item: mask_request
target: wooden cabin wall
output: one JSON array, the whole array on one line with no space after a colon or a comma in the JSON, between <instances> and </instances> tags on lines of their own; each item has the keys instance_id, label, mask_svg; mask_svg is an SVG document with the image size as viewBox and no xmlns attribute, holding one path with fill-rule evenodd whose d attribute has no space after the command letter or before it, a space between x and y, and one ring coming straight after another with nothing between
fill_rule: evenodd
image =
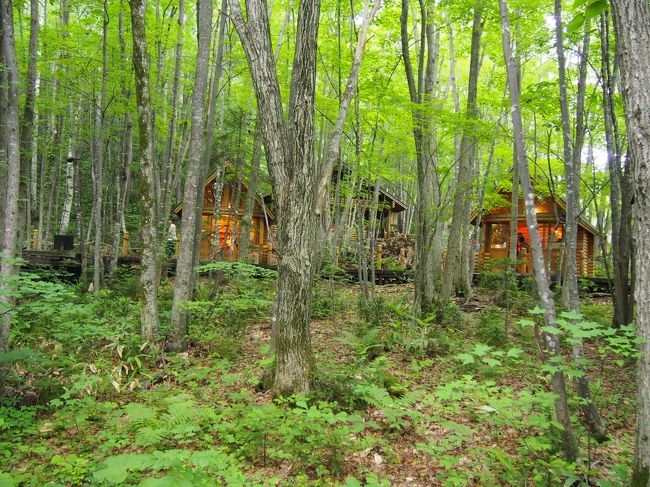
<instances>
[{"instance_id":1,"label":"wooden cabin wall","mask_svg":"<svg viewBox=\"0 0 650 487\"><path fill-rule=\"evenodd\" d=\"M564 210L550 196L536 203L536 211L543 248L544 258L552 274L557 272L561 261L561 253L564 248L563 242L564 236L563 224L559 223L558 218L564 217ZM496 270L490 261L506 258L509 254L508 249L492 247L493 234L497 225L504 225L509 226L510 216L510 203L501 207L492 209L488 214L482 217L480 247L477 253L475 263L475 271L486 270ZM579 224L577 238L577 271L579 276L594 275L595 236L583 226ZM530 242L529 233L525 220L523 200L519 201L519 216L517 233L521 233L527 242ZM518 267L519 273L524 268L532 270L532 264ZM511 201L511 194L503 194L504 199Z\"/></svg>"},{"instance_id":2,"label":"wooden cabin wall","mask_svg":"<svg viewBox=\"0 0 650 487\"><path fill-rule=\"evenodd\" d=\"M245 198L240 198L239 211L234 211L232 206L235 195L235 188L230 184L223 185L220 207L220 217L217 225L214 219L215 185L211 183L206 185L204 194L202 218L202 235L200 247L200 259L204 261L212 260L214 254L213 247L216 232L219 231L219 239L221 250L220 257L225 260L234 261L239 258L238 245L235 246L234 255L230 255L229 238L235 224L235 238L238 238L239 219L245 210ZM250 252L252 261L263 264L271 264L272 258L268 255L272 252L271 245L267 241L266 224L261 206L256 200L251 224L250 237ZM246 188L242 188L244 193Z\"/></svg>"},{"instance_id":3,"label":"wooden cabin wall","mask_svg":"<svg viewBox=\"0 0 650 487\"><path fill-rule=\"evenodd\" d=\"M577 236L577 247L576 251L577 259L577 268L579 276L589 276L594 274L594 250L595 240L594 235L579 226Z\"/></svg>"}]
</instances>

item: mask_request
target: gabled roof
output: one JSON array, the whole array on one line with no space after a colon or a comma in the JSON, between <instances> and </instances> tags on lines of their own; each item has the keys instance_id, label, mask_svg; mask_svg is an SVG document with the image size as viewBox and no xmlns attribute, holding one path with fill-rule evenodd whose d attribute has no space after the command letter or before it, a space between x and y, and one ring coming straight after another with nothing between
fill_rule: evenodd
<instances>
[{"instance_id":1,"label":"gabled roof","mask_svg":"<svg viewBox=\"0 0 650 487\"><path fill-rule=\"evenodd\" d=\"M549 199L555 203L563 213L560 219L563 224L566 220L566 202L561 198L550 195L542 199L536 198L536 200L540 203ZM580 226L593 235L599 235L600 233L596 228L583 217L580 215L577 220L579 226ZM470 219L470 223L474 224L478 216L478 212L474 210L471 215ZM502 195L509 195L512 194L508 191L503 190L503 188L500 188L496 191ZM494 208L491 211L510 207L509 202L508 204L500 207ZM490 211L483 213L486 216L490 215ZM521 214L518 219L522 219ZM481 220L485 220L484 216Z\"/></svg>"},{"instance_id":2,"label":"gabled roof","mask_svg":"<svg viewBox=\"0 0 650 487\"><path fill-rule=\"evenodd\" d=\"M232 164L230 162L226 162L223 168L217 169L212 172L207 178L204 184L204 194L205 192L205 188L210 184L215 181L220 174L225 174L228 170L232 168ZM272 211L264 202L262 196L258 193L256 193L256 200L260 207L265 210L270 219L276 219ZM181 201L172 210L175 215L180 215L182 211L183 202ZM248 186L243 180L241 183L246 192L248 192Z\"/></svg>"},{"instance_id":3,"label":"gabled roof","mask_svg":"<svg viewBox=\"0 0 650 487\"><path fill-rule=\"evenodd\" d=\"M380 188L380 194L384 196L384 197L392 202L392 209L396 212L401 212L407 210L408 206L403 202L391 193L384 189Z\"/></svg>"}]
</instances>

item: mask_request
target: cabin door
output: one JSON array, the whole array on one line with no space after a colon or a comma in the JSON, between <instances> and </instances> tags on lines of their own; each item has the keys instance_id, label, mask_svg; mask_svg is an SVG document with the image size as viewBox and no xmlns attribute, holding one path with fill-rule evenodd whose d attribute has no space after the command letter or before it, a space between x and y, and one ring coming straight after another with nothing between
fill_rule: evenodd
<instances>
[{"instance_id":1,"label":"cabin door","mask_svg":"<svg viewBox=\"0 0 650 487\"><path fill-rule=\"evenodd\" d=\"M492 271L498 271L503 269L504 260L508 258L509 250L508 246L509 234L509 225L504 223L505 224L492 224L490 235L489 248L490 262L495 264L490 266Z\"/></svg>"}]
</instances>

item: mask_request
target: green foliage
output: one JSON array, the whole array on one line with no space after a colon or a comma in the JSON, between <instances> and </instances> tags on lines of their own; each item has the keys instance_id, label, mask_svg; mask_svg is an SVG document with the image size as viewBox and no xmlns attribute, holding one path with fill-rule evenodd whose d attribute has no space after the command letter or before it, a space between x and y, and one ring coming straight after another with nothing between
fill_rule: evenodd
<instances>
[{"instance_id":1,"label":"green foliage","mask_svg":"<svg viewBox=\"0 0 650 487\"><path fill-rule=\"evenodd\" d=\"M580 307L580 311L586 321L597 322L604 326L611 326L613 319L613 307L610 305L602 305L590 303L585 300Z\"/></svg>"},{"instance_id":2,"label":"green foliage","mask_svg":"<svg viewBox=\"0 0 650 487\"><path fill-rule=\"evenodd\" d=\"M484 343L494 346L504 346L508 341L508 337L506 333L506 317L504 312L501 308L493 306L488 306L479 312L478 317L477 334Z\"/></svg>"},{"instance_id":3,"label":"green foliage","mask_svg":"<svg viewBox=\"0 0 650 487\"><path fill-rule=\"evenodd\" d=\"M247 333L249 322L270 319L272 293L269 280L246 277L223 280L215 290L212 280L201 280L190 321L191 347L189 353L169 356L139 339L138 304L114 291L85 296L62 284L32 281L18 304L13 350L4 358L16 371L8 384L15 398L0 410L0 458L9 468L8 481L18 485L68 484L73 485L264 485L268 484L331 485L383 485L367 471L384 462L388 473L402 460L404 439L416 448L423 461L432 463L430 482L443 485L517 485L523 477L539 484L589 478L606 486L624 474L627 449L604 467L567 463L560 458L560 426L553 420L553 395L547 392L544 375L560 368L572 377L579 373L577 365L566 360L540 365L525 353L532 345L518 341L532 334L513 327L511 347L502 346L504 320L508 312L494 306L472 315L458 314L475 328L436 323L435 313L415 321L410 314L410 304L383 296L364 307L340 285L333 287L340 305L334 319L315 324L319 357L309 397L272 402L267 394L253 392L262 368L273 363L268 355L267 336ZM556 329L566 344L579 337L602 358L602 366L631 370L637 357L635 329L630 325L617 330L570 313L559 314ZM602 397L611 386L604 380L593 380L594 400L601 404L619 404L612 422L617 428L634 409L628 387ZM40 407L24 407L34 388L41 390ZM587 303L586 312L603 315L606 309ZM70 303L67 308L55 297L59 289ZM245 338L245 358L236 353Z\"/></svg>"},{"instance_id":4,"label":"green foliage","mask_svg":"<svg viewBox=\"0 0 650 487\"><path fill-rule=\"evenodd\" d=\"M381 328L374 326L367 327L361 326L353 332L345 331L339 341L354 351L361 360L373 360L384 348L384 342Z\"/></svg>"},{"instance_id":5,"label":"green foliage","mask_svg":"<svg viewBox=\"0 0 650 487\"><path fill-rule=\"evenodd\" d=\"M241 262L232 262L220 261L199 265L196 269L199 274L203 274L213 272L221 273L228 280L249 278L266 279L273 279L277 277L277 271Z\"/></svg>"},{"instance_id":6,"label":"green foliage","mask_svg":"<svg viewBox=\"0 0 650 487\"><path fill-rule=\"evenodd\" d=\"M182 485L203 486L214 485L216 480L224 481L227 485L239 486L250 485L246 476L240 469L235 459L220 449L210 449L194 451L173 449L162 451L158 450L145 454L127 454L110 457L104 462L103 468L93 473L94 480L114 485L123 485L128 479L133 477L132 473L156 474L164 471L164 476L153 475L140 483L141 486L162 487Z\"/></svg>"},{"instance_id":7,"label":"green foliage","mask_svg":"<svg viewBox=\"0 0 650 487\"><path fill-rule=\"evenodd\" d=\"M343 302L340 294L335 288L327 289L323 286L317 284L312 287L312 296L310 304L310 317L317 319L324 319L329 317L342 310Z\"/></svg>"},{"instance_id":8,"label":"green foliage","mask_svg":"<svg viewBox=\"0 0 650 487\"><path fill-rule=\"evenodd\" d=\"M221 420L213 426L214 430L237 456L263 466L274 465L289 460L299 471L315 473L320 476L327 474L337 475L343 472L345 459L354 451L362 451L375 441L370 437L363 439L358 436L367 426L360 416L341 412L335 413L330 404L322 402L310 406L302 399L296 398L289 401L296 403L292 408L271 403L261 405L247 404L235 405L222 411L220 415Z\"/></svg>"},{"instance_id":9,"label":"green foliage","mask_svg":"<svg viewBox=\"0 0 650 487\"><path fill-rule=\"evenodd\" d=\"M442 316L442 323L444 326L457 328L463 326L465 322L465 318L463 313L458 304L449 300L450 301L440 302L436 304L436 319Z\"/></svg>"},{"instance_id":10,"label":"green foliage","mask_svg":"<svg viewBox=\"0 0 650 487\"><path fill-rule=\"evenodd\" d=\"M640 357L639 350L639 345L644 341L638 337L635 324L630 324L621 326L617 329L609 329L603 334L605 335L604 344L598 350L599 354L604 355L610 353L620 357L614 361L618 366L622 366L627 362L634 362Z\"/></svg>"},{"instance_id":11,"label":"green foliage","mask_svg":"<svg viewBox=\"0 0 650 487\"><path fill-rule=\"evenodd\" d=\"M382 326L395 315L393 309L383 297L379 296L374 298L367 300L360 297L357 302L358 312L361 319L373 326Z\"/></svg>"},{"instance_id":12,"label":"green foliage","mask_svg":"<svg viewBox=\"0 0 650 487\"><path fill-rule=\"evenodd\" d=\"M87 458L80 457L75 454L71 454L69 455L54 455L50 461L53 471L53 477L61 481L69 484L67 485L82 485L88 473L88 466L91 461Z\"/></svg>"},{"instance_id":13,"label":"green foliage","mask_svg":"<svg viewBox=\"0 0 650 487\"><path fill-rule=\"evenodd\" d=\"M389 328L386 334L385 342L388 349L399 347L407 354L413 356L425 356L444 355L450 350L451 344L448 336L440 326L435 323L437 316L433 314L422 319L417 319L411 316L402 309L395 307L393 309L400 318L389 323ZM462 314L458 308L449 307L454 311L449 315L453 318L455 311Z\"/></svg>"},{"instance_id":14,"label":"green foliage","mask_svg":"<svg viewBox=\"0 0 650 487\"><path fill-rule=\"evenodd\" d=\"M133 267L124 265L119 265L116 270L116 279L112 289L119 295L130 298L134 300L139 299L142 294L142 289L139 274Z\"/></svg>"}]
</instances>

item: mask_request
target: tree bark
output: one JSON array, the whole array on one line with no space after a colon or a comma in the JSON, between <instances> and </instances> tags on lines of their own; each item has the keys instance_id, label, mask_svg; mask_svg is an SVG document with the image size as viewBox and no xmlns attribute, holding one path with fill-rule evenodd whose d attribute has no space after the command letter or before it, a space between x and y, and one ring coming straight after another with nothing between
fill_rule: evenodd
<instances>
[{"instance_id":1,"label":"tree bark","mask_svg":"<svg viewBox=\"0 0 650 487\"><path fill-rule=\"evenodd\" d=\"M251 166L245 205L245 211L240 223L239 244L239 259L245 262L249 261L250 234L250 230L255 204L259 179L259 175L262 147L262 140L261 135L256 126L253 145L253 152L251 162Z\"/></svg>"},{"instance_id":2,"label":"tree bark","mask_svg":"<svg viewBox=\"0 0 650 487\"><path fill-rule=\"evenodd\" d=\"M144 301L141 314L142 339L152 342L155 340L159 325L158 299L157 295L159 282L157 270L160 254L157 221L156 183L155 164L153 158L153 141L151 113L149 70L145 24L146 0L130 0L133 43L133 62L135 73L138 116L140 156L140 164L142 176L142 194L141 198L142 210L141 227L143 251L141 279Z\"/></svg>"},{"instance_id":3,"label":"tree bark","mask_svg":"<svg viewBox=\"0 0 650 487\"><path fill-rule=\"evenodd\" d=\"M25 83L25 99L20 137L21 151L21 174L19 202L19 248L29 242L31 229L26 224L28 220L27 203L30 197L29 186L32 143L32 135L35 117L35 103L37 79L38 40L39 30L39 0L30 0L30 24L29 59Z\"/></svg>"},{"instance_id":4,"label":"tree bark","mask_svg":"<svg viewBox=\"0 0 650 487\"><path fill-rule=\"evenodd\" d=\"M614 75L612 71L610 55L609 14L605 12L601 14L600 25L601 53L601 70L604 122L607 151L608 167L610 179L610 203L612 228L611 233L614 315L613 322L614 326L618 326L631 323L633 319L633 304L632 287L630 282L631 252L631 202L633 193L630 178L631 171L623 168L620 144L614 107L615 87Z\"/></svg>"},{"instance_id":5,"label":"tree bark","mask_svg":"<svg viewBox=\"0 0 650 487\"><path fill-rule=\"evenodd\" d=\"M612 1L617 53L619 57L622 86L622 93L626 119L634 185L634 233L636 262L643 263L635 272L635 293L637 334L644 340L640 347L641 354L637 366L637 432L635 458L631 483L633 487L650 487L650 267L645 265L650 257L650 165L650 94L647 89L650 83L650 12L646 0Z\"/></svg>"},{"instance_id":6,"label":"tree bark","mask_svg":"<svg viewBox=\"0 0 650 487\"><path fill-rule=\"evenodd\" d=\"M19 181L21 167L19 133L19 120L18 69L15 49L13 19L13 2L9 0L0 0L0 27L2 31L2 47L7 76L7 93L6 110L3 122L5 126L7 168L3 235L0 263L0 352L8 352L13 302L13 294L9 288L11 278L17 270L15 262L19 227L18 214ZM0 369L0 397L3 393L7 371L5 364Z\"/></svg>"},{"instance_id":7,"label":"tree bark","mask_svg":"<svg viewBox=\"0 0 650 487\"><path fill-rule=\"evenodd\" d=\"M466 112L466 124L462 132L459 149L459 163L448 243L440 296L441 300L448 300L451 296L454 283L468 300L471 295L471 282L467 278L459 282L463 257L462 246L463 234L467 233L469 221L471 199L470 195L472 187L471 173L476 155L476 144L475 129L473 125L478 117L477 101L478 81L480 66L480 44L483 27L483 23L481 19L482 7L481 0L478 0L474 8L467 101Z\"/></svg>"},{"instance_id":8,"label":"tree bark","mask_svg":"<svg viewBox=\"0 0 650 487\"><path fill-rule=\"evenodd\" d=\"M305 0L300 3L289 101L288 124L284 119L284 113L271 43L268 14L265 2L258 0L248 0L247 5L247 18L245 22L239 0L229 0L231 19L239 35L247 57L257 97L260 123L277 211L278 225L276 247L279 259L277 288L275 337L276 355L274 394L281 395L305 393L309 390L313 359L309 329L309 313L313 272L315 191L317 183L314 159L314 115L316 48L321 0Z\"/></svg>"},{"instance_id":9,"label":"tree bark","mask_svg":"<svg viewBox=\"0 0 650 487\"><path fill-rule=\"evenodd\" d=\"M184 0L179 0L178 5L178 28L175 52L175 61L174 74L171 91L171 96L170 109L171 113L169 125L167 143L165 153L165 160L161 184L162 189L161 214L162 219L166 221L168 211L167 208L171 208L171 203L172 193L172 183L175 177L175 166L174 162L173 151L176 135L176 127L178 98L183 52L184 25L185 23L185 4Z\"/></svg>"},{"instance_id":10,"label":"tree bark","mask_svg":"<svg viewBox=\"0 0 650 487\"><path fill-rule=\"evenodd\" d=\"M566 308L580 314L580 301L578 284L577 257L577 239L580 196L580 163L585 131L584 116L584 103L586 84L586 60L589 44L589 30L587 26L579 69L578 93L576 105L576 120L575 141L571 139L571 123L567 92L561 0L555 0L556 50L558 57L559 88L562 126L564 163L566 187L566 219L565 230L566 268L563 290L563 300ZM572 345L574 359L583 375L575 380L576 390L583 400L582 409L591 432L599 443L608 438L601 417L593 402L586 368L582 365L583 359L583 340L575 337Z\"/></svg>"},{"instance_id":11,"label":"tree bark","mask_svg":"<svg viewBox=\"0 0 650 487\"><path fill-rule=\"evenodd\" d=\"M196 70L192 102L192 121L190 138L189 159L185 184L181 225L181 243L177 263L171 323L172 323L169 349L173 351L184 351L187 346L187 311L182 307L191 298L195 271L193 266L196 240L197 208L203 205L202 195L203 191L202 179L204 156L204 110L207 87L208 68L212 18L212 0L199 0L197 7L197 30L198 44Z\"/></svg>"},{"instance_id":12,"label":"tree bark","mask_svg":"<svg viewBox=\"0 0 650 487\"><path fill-rule=\"evenodd\" d=\"M109 21L107 0L103 1L103 37L102 60L102 76L100 102L98 109L99 125L99 136L96 144L94 190L93 194L95 203L94 238L95 243L94 250L93 281L94 292L98 294L103 284L103 262L101 249L102 243L102 219L103 203L104 145L107 109L107 105L106 101L107 95L108 61L108 25Z\"/></svg>"},{"instance_id":13,"label":"tree bark","mask_svg":"<svg viewBox=\"0 0 650 487\"><path fill-rule=\"evenodd\" d=\"M435 283L440 277L440 259L442 252L442 241L440 220L437 207L440 203L439 184L437 173L437 156L435 152L435 141L433 115L426 110L432 110L433 93L436 83L436 75L438 52L438 45L433 26L428 19L433 17L433 6L429 12L423 0L420 1L421 26L418 62L417 86L410 58L409 49L408 27L409 5L408 0L402 0L402 6L400 23L402 55L412 104L413 133L416 151L418 183L416 210L416 247L414 311L416 315L429 313L433 308L435 300Z\"/></svg>"},{"instance_id":14,"label":"tree bark","mask_svg":"<svg viewBox=\"0 0 650 487\"><path fill-rule=\"evenodd\" d=\"M519 92L518 79L510 46L510 27L507 0L499 0L502 31L502 41L510 95L511 115L514 135L515 153L519 169L526 214L526 219L530 236L535 282L544 313L545 326L554 327L556 319L554 301L545 267L543 252L535 210L535 201L527 161ZM578 444L573 432L568 404L564 374L560 369L552 374L551 383L553 391L556 395L555 406L556 418L563 428L562 439L564 453L570 461L576 460L579 456ZM544 331L545 343L550 353L558 358L561 354L559 336Z\"/></svg>"}]
</instances>

